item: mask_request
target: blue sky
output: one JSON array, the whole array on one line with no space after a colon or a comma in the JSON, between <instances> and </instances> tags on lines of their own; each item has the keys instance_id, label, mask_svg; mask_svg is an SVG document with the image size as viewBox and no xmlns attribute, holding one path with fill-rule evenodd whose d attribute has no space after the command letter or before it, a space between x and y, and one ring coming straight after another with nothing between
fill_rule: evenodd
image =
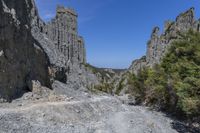
<instances>
[{"instance_id":1,"label":"blue sky","mask_svg":"<svg viewBox=\"0 0 200 133\"><path fill-rule=\"evenodd\" d=\"M191 7L195 7L196 18L200 18L200 0L36 0L40 15L43 20L48 21L55 16L56 6L59 5L63 5L67 7L71 7L75 9L79 15L78 21L79 27L79 34L84 37L86 45L87 55L87 61L91 64L99 67L122 68L126 68L130 65L133 60L142 57L146 52L146 43L149 39L153 27L158 26L163 29L165 19L166 20L175 20L176 16L180 13L187 10Z\"/></svg>"}]
</instances>

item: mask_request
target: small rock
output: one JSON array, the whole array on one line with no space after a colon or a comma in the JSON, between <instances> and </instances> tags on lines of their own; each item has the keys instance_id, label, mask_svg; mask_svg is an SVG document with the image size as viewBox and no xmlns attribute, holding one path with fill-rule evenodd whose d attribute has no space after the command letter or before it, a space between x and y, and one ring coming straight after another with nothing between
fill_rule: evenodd
<instances>
[{"instance_id":1,"label":"small rock","mask_svg":"<svg viewBox=\"0 0 200 133\"><path fill-rule=\"evenodd\" d=\"M2 49L0 52L0 57L4 55L4 51Z\"/></svg>"},{"instance_id":2,"label":"small rock","mask_svg":"<svg viewBox=\"0 0 200 133\"><path fill-rule=\"evenodd\" d=\"M75 110L76 113L80 113L80 110Z\"/></svg>"},{"instance_id":3,"label":"small rock","mask_svg":"<svg viewBox=\"0 0 200 133\"><path fill-rule=\"evenodd\" d=\"M75 98L71 97L70 96L69 100L73 100Z\"/></svg>"},{"instance_id":4,"label":"small rock","mask_svg":"<svg viewBox=\"0 0 200 133\"><path fill-rule=\"evenodd\" d=\"M192 125L193 127L200 128L200 124L196 123L193 123Z\"/></svg>"},{"instance_id":5,"label":"small rock","mask_svg":"<svg viewBox=\"0 0 200 133\"><path fill-rule=\"evenodd\" d=\"M70 127L74 128L74 125L73 124L69 124Z\"/></svg>"},{"instance_id":6,"label":"small rock","mask_svg":"<svg viewBox=\"0 0 200 133\"><path fill-rule=\"evenodd\" d=\"M42 115L42 117L45 117L46 116L44 112Z\"/></svg>"},{"instance_id":7,"label":"small rock","mask_svg":"<svg viewBox=\"0 0 200 133\"><path fill-rule=\"evenodd\" d=\"M23 106L23 104L21 103L19 104L17 105L19 106Z\"/></svg>"}]
</instances>

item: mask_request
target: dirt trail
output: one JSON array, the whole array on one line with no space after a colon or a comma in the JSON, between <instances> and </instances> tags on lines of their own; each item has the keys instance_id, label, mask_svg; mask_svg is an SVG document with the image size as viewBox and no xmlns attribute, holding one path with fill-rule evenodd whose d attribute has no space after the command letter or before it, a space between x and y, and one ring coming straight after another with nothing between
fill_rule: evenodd
<instances>
[{"instance_id":1,"label":"dirt trail","mask_svg":"<svg viewBox=\"0 0 200 133\"><path fill-rule=\"evenodd\" d=\"M1 113L4 112L9 113L13 112L28 111L29 111L40 108L45 106L46 107L48 108L48 106L57 106L72 105L79 104L83 103L96 102L106 99L111 99L110 97L104 96L98 96L100 97L95 97L91 99L87 100L89 99L85 100L81 100L65 101L49 102L41 102L33 103L32 105L28 105L15 108L3 108L1 109L0 107L0 111Z\"/></svg>"},{"instance_id":2,"label":"dirt trail","mask_svg":"<svg viewBox=\"0 0 200 133\"><path fill-rule=\"evenodd\" d=\"M178 133L172 129L170 124L172 121L161 113L151 111L144 107L124 105L117 97L107 96L91 96L90 98L86 98L81 100L61 101L55 102L40 102L27 105L19 107L0 108L0 133Z\"/></svg>"}]
</instances>

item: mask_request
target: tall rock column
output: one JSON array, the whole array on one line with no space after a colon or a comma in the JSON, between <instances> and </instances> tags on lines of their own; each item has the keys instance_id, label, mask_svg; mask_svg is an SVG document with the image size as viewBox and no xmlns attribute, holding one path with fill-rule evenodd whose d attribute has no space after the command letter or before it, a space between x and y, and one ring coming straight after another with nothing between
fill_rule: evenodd
<instances>
[{"instance_id":1,"label":"tall rock column","mask_svg":"<svg viewBox=\"0 0 200 133\"><path fill-rule=\"evenodd\" d=\"M159 36L160 38L159 33L159 27L155 27L152 32L151 36L151 40L148 42L147 47L147 54L146 58L147 64L151 65L150 66L154 63L157 62L158 58L157 60L158 51L157 51L159 43L160 43Z\"/></svg>"},{"instance_id":2,"label":"tall rock column","mask_svg":"<svg viewBox=\"0 0 200 133\"><path fill-rule=\"evenodd\" d=\"M56 17L50 22L45 26L45 33L47 34L48 38L52 40L54 43L54 44L61 54L62 53L65 57L65 59L67 62L66 66L76 64L85 63L85 51L84 42L83 38L78 35L77 20L77 16L78 16L74 10L67 8L61 7L63 6L58 6L57 8Z\"/></svg>"},{"instance_id":3,"label":"tall rock column","mask_svg":"<svg viewBox=\"0 0 200 133\"><path fill-rule=\"evenodd\" d=\"M81 86L79 85L81 84L85 84L86 78L86 70L84 66L86 62L86 55L84 43L84 39L80 36L78 34L77 18L78 16L76 12L72 9L63 7L64 6L58 6L56 12L56 16L49 22L45 25L44 24L43 32L47 37L51 41L58 52L59 55L63 55L64 59L64 63L62 68L65 70L66 81L64 81L68 84ZM80 83L80 82L84 82L85 83ZM63 73L62 70L61 73Z\"/></svg>"}]
</instances>

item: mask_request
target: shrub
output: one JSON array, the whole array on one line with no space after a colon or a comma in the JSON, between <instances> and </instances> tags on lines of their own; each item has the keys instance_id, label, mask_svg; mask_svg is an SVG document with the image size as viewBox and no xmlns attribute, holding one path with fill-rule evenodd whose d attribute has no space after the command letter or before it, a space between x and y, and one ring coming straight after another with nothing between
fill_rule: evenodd
<instances>
[{"instance_id":1,"label":"shrub","mask_svg":"<svg viewBox=\"0 0 200 133\"><path fill-rule=\"evenodd\" d=\"M162 109L169 111L180 111L188 117L192 117L200 115L200 55L200 33L190 31L186 34L182 34L180 39L172 43L168 51L160 64L156 65L152 68L146 68L140 71L137 76L133 75L129 77L129 83L134 87L131 87L130 92L143 102L149 105L154 105L152 106L158 105Z\"/></svg>"}]
</instances>

